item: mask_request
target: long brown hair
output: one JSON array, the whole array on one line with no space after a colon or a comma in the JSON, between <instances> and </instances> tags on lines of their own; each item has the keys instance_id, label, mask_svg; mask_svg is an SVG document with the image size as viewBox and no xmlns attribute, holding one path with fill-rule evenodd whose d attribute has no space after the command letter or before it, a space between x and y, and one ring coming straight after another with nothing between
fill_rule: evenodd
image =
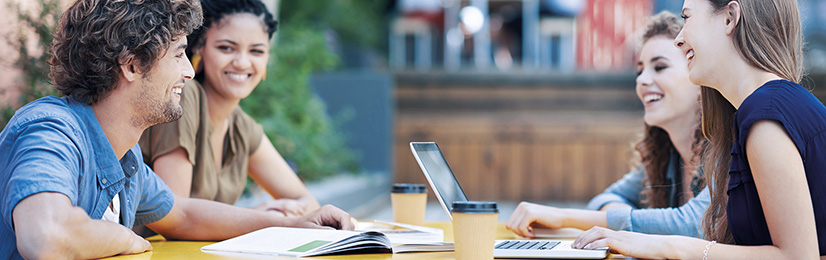
<instances>
[{"instance_id":1,"label":"long brown hair","mask_svg":"<svg viewBox=\"0 0 826 260\"><path fill-rule=\"evenodd\" d=\"M646 124L642 139L634 146L645 173L643 183L645 187L641 193L642 202L651 208L659 208L670 207L668 192L670 187L667 182L666 175L669 159L675 148L668 134L664 129ZM673 39L678 35L683 25L682 21L672 13L667 11L663 11L650 18L641 39L642 44L655 37L662 36ZM692 146L692 162L683 162L687 164L697 164L705 141L698 123L694 136L694 142ZM697 172L687 173L697 175Z\"/></svg>"},{"instance_id":2,"label":"long brown hair","mask_svg":"<svg viewBox=\"0 0 826 260\"><path fill-rule=\"evenodd\" d=\"M646 204L649 208L661 208L670 207L668 192L670 187L665 178L670 155L675 149L671 141L667 132L661 128L652 126L646 124L643 139L635 145L635 149L639 154L639 159L645 171L645 177L643 181L645 187L642 192L642 202ZM699 165L702 152L706 144L706 140L701 129L698 125L694 133L694 142L692 145L692 152L693 154L691 162L683 162L687 165ZM703 188L705 186L705 182L700 179L696 186ZM693 174L695 178L699 178L699 172L695 171L685 174Z\"/></svg>"},{"instance_id":3,"label":"long brown hair","mask_svg":"<svg viewBox=\"0 0 826 260\"><path fill-rule=\"evenodd\" d=\"M793 82L800 82L803 73L802 58L802 36L799 12L796 0L709 0L716 12L724 11L729 2L735 1L739 3L741 10L740 19L732 34L732 40L740 55L751 65ZM732 121L736 109L717 90L704 86L701 91L703 116L702 123L703 132L710 142L704 153L704 160L707 170L706 179L707 183L712 183L711 202L703 218L703 231L706 239L727 243L734 243L733 238L728 227L726 212L726 205L728 200L727 191L731 158L730 150L734 140Z\"/></svg>"}]
</instances>

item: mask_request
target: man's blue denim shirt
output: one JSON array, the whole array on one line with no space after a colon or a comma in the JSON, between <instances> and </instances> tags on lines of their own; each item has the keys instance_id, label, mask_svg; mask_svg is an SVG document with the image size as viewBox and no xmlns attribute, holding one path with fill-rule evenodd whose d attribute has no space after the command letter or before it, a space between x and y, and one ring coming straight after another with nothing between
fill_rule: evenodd
<instances>
[{"instance_id":1,"label":"man's blue denim shirt","mask_svg":"<svg viewBox=\"0 0 826 260\"><path fill-rule=\"evenodd\" d=\"M0 134L0 204L1 223L0 228L0 259L19 258L12 219L13 208L22 200L31 195L42 192L54 192L66 195L74 206L84 209L92 219L100 219L116 193L121 197L121 224L129 228L158 221L171 211L174 201L173 194L157 175L144 163L139 146L135 145L121 159L117 158L94 113L92 107L71 97L45 97L30 103L18 110Z\"/></svg>"}]
</instances>

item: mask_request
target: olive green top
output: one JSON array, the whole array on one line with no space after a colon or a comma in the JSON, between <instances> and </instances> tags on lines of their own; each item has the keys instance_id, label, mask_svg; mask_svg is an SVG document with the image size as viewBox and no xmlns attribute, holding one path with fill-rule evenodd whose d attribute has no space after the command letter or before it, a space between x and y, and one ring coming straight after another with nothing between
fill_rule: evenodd
<instances>
[{"instance_id":1,"label":"olive green top","mask_svg":"<svg viewBox=\"0 0 826 260\"><path fill-rule=\"evenodd\" d=\"M229 204L234 204L241 194L246 184L249 157L258 147L263 137L263 127L257 123L238 106L228 118L229 126L224 140L222 165L220 169L216 167L210 137L214 129L210 123L205 89L196 80L189 80L181 93L181 105L183 109L183 115L179 120L150 127L143 134L139 142L145 162L152 168L156 159L173 151L180 147L184 149L192 165L192 183L190 197L212 200Z\"/></svg>"}]
</instances>

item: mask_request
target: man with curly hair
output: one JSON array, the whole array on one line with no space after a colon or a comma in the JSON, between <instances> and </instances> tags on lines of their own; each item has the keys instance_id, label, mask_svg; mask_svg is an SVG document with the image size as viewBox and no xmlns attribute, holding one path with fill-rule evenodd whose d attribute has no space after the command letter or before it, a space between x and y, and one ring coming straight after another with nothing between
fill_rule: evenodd
<instances>
[{"instance_id":1,"label":"man with curly hair","mask_svg":"<svg viewBox=\"0 0 826 260\"><path fill-rule=\"evenodd\" d=\"M198 0L77 0L63 15L54 40L51 79L65 97L45 97L30 103L18 110L0 135L0 259L23 258L95 258L120 254L132 254L151 250L151 245L129 229L135 225L145 225L169 239L202 240L222 240L268 226L353 229L348 214L330 205L299 218L235 207L211 201L176 197L161 180L143 161L137 141L144 130L153 125L181 118L180 94L185 82L193 77L194 71L185 54L186 36L203 23L202 12Z\"/></svg>"}]
</instances>

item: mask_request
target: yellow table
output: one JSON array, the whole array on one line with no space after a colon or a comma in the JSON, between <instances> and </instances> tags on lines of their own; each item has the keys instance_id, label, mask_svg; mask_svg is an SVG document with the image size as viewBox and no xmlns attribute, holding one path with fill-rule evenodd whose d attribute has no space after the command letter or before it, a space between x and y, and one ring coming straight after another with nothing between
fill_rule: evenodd
<instances>
[{"instance_id":1,"label":"yellow table","mask_svg":"<svg viewBox=\"0 0 826 260\"><path fill-rule=\"evenodd\" d=\"M148 239L151 243L153 247L153 251L135 255L117 256L109 259L223 259L297 259L292 257L285 257L261 255L249 254L219 254L202 252L199 248L215 242L191 241L165 241L161 236L155 236ZM348 255L334 256L323 256L304 258L318 260L325 259L363 259L368 260L391 259L454 259L454 252L432 252L430 253L375 254ZM425 225L431 227L443 229L446 241L453 241L453 235L452 225L448 222L432 222ZM520 238L504 227L504 223L500 223L497 228L497 239L518 239ZM625 259L624 257L611 255L610 259Z\"/></svg>"}]
</instances>

